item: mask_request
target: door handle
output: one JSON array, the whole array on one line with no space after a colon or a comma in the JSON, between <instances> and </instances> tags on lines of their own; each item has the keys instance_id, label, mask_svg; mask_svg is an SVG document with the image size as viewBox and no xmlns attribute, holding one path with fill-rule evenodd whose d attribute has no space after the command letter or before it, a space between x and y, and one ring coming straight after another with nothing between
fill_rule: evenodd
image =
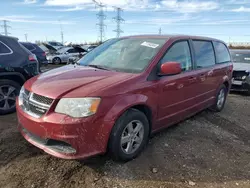
<instances>
[{"instance_id":1,"label":"door handle","mask_svg":"<svg viewBox=\"0 0 250 188\"><path fill-rule=\"evenodd\" d=\"M206 77L206 74L202 74L201 73L200 78L202 82L205 81Z\"/></svg>"},{"instance_id":2,"label":"door handle","mask_svg":"<svg viewBox=\"0 0 250 188\"><path fill-rule=\"evenodd\" d=\"M187 80L191 83L195 82L197 78L195 77L191 77Z\"/></svg>"},{"instance_id":3,"label":"door handle","mask_svg":"<svg viewBox=\"0 0 250 188\"><path fill-rule=\"evenodd\" d=\"M210 70L207 75L210 76L212 76L214 72L213 70Z\"/></svg>"}]
</instances>

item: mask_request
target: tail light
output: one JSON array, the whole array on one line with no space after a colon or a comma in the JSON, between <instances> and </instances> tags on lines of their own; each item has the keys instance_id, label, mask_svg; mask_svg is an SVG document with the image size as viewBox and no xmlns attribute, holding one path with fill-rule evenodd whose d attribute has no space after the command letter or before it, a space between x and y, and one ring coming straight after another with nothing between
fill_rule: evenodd
<instances>
[{"instance_id":1,"label":"tail light","mask_svg":"<svg viewBox=\"0 0 250 188\"><path fill-rule=\"evenodd\" d=\"M233 71L233 64L231 64L229 68L229 72L232 73Z\"/></svg>"},{"instance_id":2,"label":"tail light","mask_svg":"<svg viewBox=\"0 0 250 188\"><path fill-rule=\"evenodd\" d=\"M29 61L37 61L37 59L35 55L34 54L30 54L32 55L29 55Z\"/></svg>"},{"instance_id":3,"label":"tail light","mask_svg":"<svg viewBox=\"0 0 250 188\"><path fill-rule=\"evenodd\" d=\"M44 53L43 51L42 56L44 56L45 58L46 54L45 51Z\"/></svg>"}]
</instances>

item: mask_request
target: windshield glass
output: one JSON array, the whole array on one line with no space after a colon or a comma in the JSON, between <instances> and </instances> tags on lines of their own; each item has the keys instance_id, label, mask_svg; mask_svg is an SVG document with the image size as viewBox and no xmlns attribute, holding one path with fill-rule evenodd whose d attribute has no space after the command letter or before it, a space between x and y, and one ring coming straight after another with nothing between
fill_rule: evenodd
<instances>
[{"instance_id":1,"label":"windshield glass","mask_svg":"<svg viewBox=\"0 0 250 188\"><path fill-rule=\"evenodd\" d=\"M237 52L231 51L232 58L235 63L250 63L250 50L249 53L241 52Z\"/></svg>"},{"instance_id":2,"label":"windshield glass","mask_svg":"<svg viewBox=\"0 0 250 188\"><path fill-rule=\"evenodd\" d=\"M103 44L94 49L83 57L83 58L79 60L79 65L101 67L109 70L113 70L122 72L137 73L141 72L147 67L151 60L157 53L166 41L166 39L159 39L137 38L125 38L121 39L113 39L109 40Z\"/></svg>"}]
</instances>

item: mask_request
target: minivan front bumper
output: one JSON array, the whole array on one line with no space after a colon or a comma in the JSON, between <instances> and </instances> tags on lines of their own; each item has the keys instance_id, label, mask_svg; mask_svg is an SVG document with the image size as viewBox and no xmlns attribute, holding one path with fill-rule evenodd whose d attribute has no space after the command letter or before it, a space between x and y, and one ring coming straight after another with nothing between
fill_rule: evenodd
<instances>
[{"instance_id":1,"label":"minivan front bumper","mask_svg":"<svg viewBox=\"0 0 250 188\"><path fill-rule=\"evenodd\" d=\"M32 117L27 114L17 105L18 127L21 133L27 141L39 148L43 150L47 153L59 158L68 159L83 159L95 155L105 153L106 151L108 141L110 132L109 128L113 126L113 122L108 121L98 120L92 117L77 119L75 119L65 115L52 112L40 118L36 118Z\"/></svg>"}]
</instances>

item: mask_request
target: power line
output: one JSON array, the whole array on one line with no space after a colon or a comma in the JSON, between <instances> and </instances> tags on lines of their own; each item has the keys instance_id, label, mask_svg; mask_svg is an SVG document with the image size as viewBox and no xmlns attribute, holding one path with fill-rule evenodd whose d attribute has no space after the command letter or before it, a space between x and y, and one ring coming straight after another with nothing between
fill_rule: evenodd
<instances>
[{"instance_id":1,"label":"power line","mask_svg":"<svg viewBox=\"0 0 250 188\"><path fill-rule=\"evenodd\" d=\"M159 31L159 35L163 34L162 33L162 30L160 26Z\"/></svg>"},{"instance_id":2,"label":"power line","mask_svg":"<svg viewBox=\"0 0 250 188\"><path fill-rule=\"evenodd\" d=\"M28 34L27 33L23 35L25 35L25 39L27 43L28 41Z\"/></svg>"},{"instance_id":3,"label":"power line","mask_svg":"<svg viewBox=\"0 0 250 188\"><path fill-rule=\"evenodd\" d=\"M121 12L124 10L119 7L113 7L116 9L117 13L116 17L112 18L116 21L117 25L117 26L116 30L112 30L117 33L117 38L119 38L121 33L123 33L123 29L122 31L120 26L121 24L121 23L125 21L121 16Z\"/></svg>"},{"instance_id":4,"label":"power line","mask_svg":"<svg viewBox=\"0 0 250 188\"><path fill-rule=\"evenodd\" d=\"M97 15L97 17L99 20L99 21L96 25L100 26L99 27L99 34L100 42L102 42L105 36L105 29L103 29L107 26L104 23L105 18L106 20L106 14L105 16L103 8L107 6L100 2L95 1L97 0L92 0L95 4L98 8L99 6L99 11Z\"/></svg>"},{"instance_id":5,"label":"power line","mask_svg":"<svg viewBox=\"0 0 250 188\"><path fill-rule=\"evenodd\" d=\"M61 36L61 41L63 45L64 43L64 35L62 27L61 20L59 20L60 24Z\"/></svg>"},{"instance_id":6,"label":"power line","mask_svg":"<svg viewBox=\"0 0 250 188\"><path fill-rule=\"evenodd\" d=\"M5 36L9 36L7 35L11 33L8 32L8 28L11 28L8 24L9 21L5 20L3 20L3 25L0 26L4 28L4 32L1 34L4 34Z\"/></svg>"}]
</instances>

